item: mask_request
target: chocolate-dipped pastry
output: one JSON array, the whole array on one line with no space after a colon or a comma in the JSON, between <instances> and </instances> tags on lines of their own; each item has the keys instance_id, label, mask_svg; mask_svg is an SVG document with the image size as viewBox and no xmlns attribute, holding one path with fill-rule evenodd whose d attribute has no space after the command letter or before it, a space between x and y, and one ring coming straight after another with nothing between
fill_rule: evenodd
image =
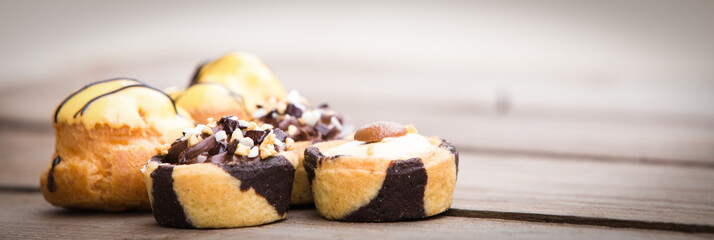
<instances>
[{"instance_id":1,"label":"chocolate-dipped pastry","mask_svg":"<svg viewBox=\"0 0 714 240\"><path fill-rule=\"evenodd\" d=\"M409 219L417 219L435 215L447 211L452 202L454 189L457 177L458 153L452 144L437 137L425 137L416 133L416 129L391 122L376 122L364 126L355 133L355 141L333 141L316 144L305 149L304 165L313 193L315 205L322 216L332 220L369 222L394 221Z\"/></svg>"},{"instance_id":2,"label":"chocolate-dipped pastry","mask_svg":"<svg viewBox=\"0 0 714 240\"><path fill-rule=\"evenodd\" d=\"M52 116L54 126L56 133L55 150L49 167L40 177L40 184L43 195L47 201L56 206L77 209L89 209L111 211L120 211L130 209L150 209L149 201L139 169L145 164L147 158L155 154L155 147L172 141L181 134L181 129L193 126L193 122L186 112L174 104L173 100L165 93L134 79L116 78L88 84L66 97L57 107Z\"/></svg>"},{"instance_id":3,"label":"chocolate-dipped pastry","mask_svg":"<svg viewBox=\"0 0 714 240\"><path fill-rule=\"evenodd\" d=\"M259 225L283 219L287 216L294 173L297 165L297 155L292 151L294 142L278 129L266 124L259 126L255 123L241 120L234 116L222 117L218 122L213 122L184 130L184 135L173 143L162 146L142 170L156 221L163 226L182 228L226 228Z\"/></svg>"},{"instance_id":4,"label":"chocolate-dipped pastry","mask_svg":"<svg viewBox=\"0 0 714 240\"><path fill-rule=\"evenodd\" d=\"M347 122L345 117L329 108L325 103L315 108L311 107L305 99L299 95L298 91L293 90L287 96L285 101L269 101L264 105L258 106L257 110L253 112L254 121L269 124L280 129L289 137L295 140L295 151L298 155L299 164L296 170L295 178L290 204L305 204L312 203L312 195L305 171L303 167L304 151L306 147L315 143L340 139L344 136L352 131L352 125Z\"/></svg>"}]
</instances>

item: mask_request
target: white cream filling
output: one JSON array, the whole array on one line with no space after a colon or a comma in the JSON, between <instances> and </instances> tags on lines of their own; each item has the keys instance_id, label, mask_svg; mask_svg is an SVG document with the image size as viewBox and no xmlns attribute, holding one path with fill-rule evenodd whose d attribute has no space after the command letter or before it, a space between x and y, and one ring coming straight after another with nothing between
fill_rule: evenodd
<instances>
[{"instance_id":1,"label":"white cream filling","mask_svg":"<svg viewBox=\"0 0 714 240\"><path fill-rule=\"evenodd\" d=\"M328 156L343 155L361 157L382 157L390 159L394 159L414 157L419 155L434 148L434 147L425 137L418 134L408 134L404 136L393 138L386 138L379 142L373 143L367 143L360 141L351 141L327 150L324 155Z\"/></svg>"}]
</instances>

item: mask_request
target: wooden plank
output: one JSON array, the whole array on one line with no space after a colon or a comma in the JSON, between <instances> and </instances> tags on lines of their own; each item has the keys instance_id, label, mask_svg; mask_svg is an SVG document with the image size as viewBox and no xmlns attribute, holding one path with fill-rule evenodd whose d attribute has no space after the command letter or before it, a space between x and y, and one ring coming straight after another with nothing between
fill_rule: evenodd
<instances>
[{"instance_id":1,"label":"wooden plank","mask_svg":"<svg viewBox=\"0 0 714 240\"><path fill-rule=\"evenodd\" d=\"M347 223L324 220L312 209L301 209L291 210L287 219L276 223L255 227L232 229L210 230L194 230L165 228L157 225L150 213L122 213L118 214L62 210L49 206L38 193L0 192L0 203L4 206L0 212L0 239L76 239L80 238L101 239L105 238L180 239L221 239L238 237L256 239L294 238L307 239L371 239L378 238L401 239L471 239L478 238L501 239L572 239L575 235L579 239L704 239L714 237L712 234L688 234L674 232L608 228L601 227L551 224L462 217L440 216L418 221L383 223Z\"/></svg>"},{"instance_id":2,"label":"wooden plank","mask_svg":"<svg viewBox=\"0 0 714 240\"><path fill-rule=\"evenodd\" d=\"M453 208L473 210L551 214L556 215L605 218L690 224L714 225L714 169L665 165L640 164L623 162L602 162L563 158L559 159L505 154L476 154L462 150L459 178ZM0 186L36 189L39 173L48 166L53 145L53 136L47 134L5 131L0 131L0 139L5 167L0 169Z\"/></svg>"},{"instance_id":3,"label":"wooden plank","mask_svg":"<svg viewBox=\"0 0 714 240\"><path fill-rule=\"evenodd\" d=\"M0 128L0 156L3 166L0 170L0 186L6 187L23 188L38 188L40 173L46 169L51 164L51 158L54 148L54 134L42 131L41 132L31 131L20 131L3 128Z\"/></svg>"},{"instance_id":4,"label":"wooden plank","mask_svg":"<svg viewBox=\"0 0 714 240\"><path fill-rule=\"evenodd\" d=\"M419 105L424 101L413 101L405 100L382 106L376 101L340 100L335 97L335 108L343 107L352 111L347 113L357 125L377 120L388 120L415 124L421 133L427 135L437 135L449 140L459 147L484 152L505 152L556 157L565 156L570 158L663 163L714 167L714 126L708 122L661 123L655 120L649 121L635 117L624 119L579 113L567 114L554 114L552 109L538 113L524 111L505 114L499 114L495 111L459 105L450 110L447 102L442 110L434 104Z\"/></svg>"},{"instance_id":5,"label":"wooden plank","mask_svg":"<svg viewBox=\"0 0 714 240\"><path fill-rule=\"evenodd\" d=\"M453 208L505 212L530 213L586 217L689 224L714 226L714 169L623 163L557 160L528 156L519 156L462 154Z\"/></svg>"},{"instance_id":6,"label":"wooden plank","mask_svg":"<svg viewBox=\"0 0 714 240\"><path fill-rule=\"evenodd\" d=\"M551 156L574 156L580 158L597 158L622 161L645 161L714 167L714 118L683 115L651 114L609 109L593 110L573 108L543 107L532 107L515 104L501 111L498 103L476 100L460 101L444 93L426 97L410 94L393 96L375 95L365 99L359 91L322 94L308 89L306 95L316 103L328 102L336 109L351 117L356 126L376 120L389 120L415 124L424 134L441 136L450 140L460 147L489 152L512 152ZM81 83L75 84L52 82L40 87L21 87L0 92L0 118L5 122L24 125L34 129L47 130L51 129L50 115L58 102Z\"/></svg>"}]
</instances>

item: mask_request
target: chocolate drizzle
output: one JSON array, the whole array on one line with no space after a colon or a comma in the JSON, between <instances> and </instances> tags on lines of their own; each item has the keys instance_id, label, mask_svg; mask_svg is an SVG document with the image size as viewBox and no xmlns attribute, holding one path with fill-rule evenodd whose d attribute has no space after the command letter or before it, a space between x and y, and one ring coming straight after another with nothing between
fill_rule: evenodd
<instances>
[{"instance_id":1,"label":"chocolate drizzle","mask_svg":"<svg viewBox=\"0 0 714 240\"><path fill-rule=\"evenodd\" d=\"M55 110L53 119L56 124L58 121L58 116L61 108L71 99L78 94L90 87L99 84L108 82L124 80L136 82L137 84L125 86L106 93L100 95L88 101L81 109L76 112L73 116L75 118L79 115L83 115L86 110L91 103L101 98L118 92L127 89L135 87L142 87L157 91L167 97L171 102L175 113L178 114L177 108L175 103L173 99L168 95L162 91L153 87L147 85L135 79L127 78L114 78L91 83L86 85L71 94L63 100L60 104Z\"/></svg>"},{"instance_id":2,"label":"chocolate drizzle","mask_svg":"<svg viewBox=\"0 0 714 240\"><path fill-rule=\"evenodd\" d=\"M183 209L174 190L173 183L174 181L172 177L173 169L173 165L159 165L150 175L153 181L152 186L152 193L153 198L152 207L156 221L161 225L170 227L185 228L193 228L192 224L187 219Z\"/></svg>"},{"instance_id":3,"label":"chocolate drizzle","mask_svg":"<svg viewBox=\"0 0 714 240\"><path fill-rule=\"evenodd\" d=\"M174 101L171 97L162 91L153 87L146 85L142 83L143 84L125 86L109 92L100 95L94 98L89 101L79 110L73 115L73 117L77 118L77 115L83 115L86 110L90 105L90 104L99 99L106 96L122 91L126 89L137 87L142 87L157 91L167 97L171 102L174 110L177 115L178 113L175 102Z\"/></svg>"},{"instance_id":4,"label":"chocolate drizzle","mask_svg":"<svg viewBox=\"0 0 714 240\"><path fill-rule=\"evenodd\" d=\"M55 192L56 190L56 188L54 176L54 170L57 165L60 164L61 160L61 158L62 157L58 156L53 160L52 165L49 171L47 181L47 187L50 193L51 192Z\"/></svg>"},{"instance_id":5,"label":"chocolate drizzle","mask_svg":"<svg viewBox=\"0 0 714 240\"><path fill-rule=\"evenodd\" d=\"M428 176L420 158L413 158L404 160L393 160L386 171L386 176L381 188L378 193L368 204L363 206L346 216L343 220L350 221L394 221L407 219L420 218L425 217L424 200L425 188Z\"/></svg>"},{"instance_id":6,"label":"chocolate drizzle","mask_svg":"<svg viewBox=\"0 0 714 240\"><path fill-rule=\"evenodd\" d=\"M76 91L72 93L61 102L59 106L55 109L54 118L53 118L55 123L57 123L58 119L59 110L64 106L64 104L77 94L92 86L102 83L116 81L123 80L134 81L138 83L142 83L141 82L135 79L127 78L113 78L111 79L110 79L99 81L92 83L86 85Z\"/></svg>"},{"instance_id":7,"label":"chocolate drizzle","mask_svg":"<svg viewBox=\"0 0 714 240\"><path fill-rule=\"evenodd\" d=\"M295 169L291 163L283 155L275 155L259 161L249 161L241 163L229 163L222 166L223 169L241 182L240 187L241 191L248 191L251 187L258 194L264 197L270 204L274 206L278 214L282 215L288 210L289 206L290 193L292 192L292 185Z\"/></svg>"}]
</instances>

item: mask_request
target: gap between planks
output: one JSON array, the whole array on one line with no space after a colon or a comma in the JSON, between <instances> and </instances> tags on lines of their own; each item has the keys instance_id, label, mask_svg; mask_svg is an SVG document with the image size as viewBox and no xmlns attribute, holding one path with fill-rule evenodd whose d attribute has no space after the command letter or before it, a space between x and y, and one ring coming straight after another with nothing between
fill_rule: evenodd
<instances>
[{"instance_id":1,"label":"gap between planks","mask_svg":"<svg viewBox=\"0 0 714 240\"><path fill-rule=\"evenodd\" d=\"M708 225L688 224L648 221L626 220L617 219L561 215L513 212L492 211L482 210L473 210L453 208L439 215L455 217L485 219L496 219L514 221L556 224L570 224L577 225L596 226L614 228L624 228L650 230L657 230L688 233L714 233L714 226ZM0 192L9 193L33 193L40 194L39 189L32 188L0 186ZM314 209L314 205L301 205L297 206L290 206L294 210L305 210Z\"/></svg>"},{"instance_id":2,"label":"gap between planks","mask_svg":"<svg viewBox=\"0 0 714 240\"><path fill-rule=\"evenodd\" d=\"M654 230L672 231L690 233L714 233L714 226L709 225L687 224L663 222L628 220L577 216L559 215L530 213L490 211L478 210L456 209L453 208L444 213L447 216L473 218L496 219L531 222L559 224L566 224L583 225L598 226L616 228L628 228Z\"/></svg>"},{"instance_id":3,"label":"gap between planks","mask_svg":"<svg viewBox=\"0 0 714 240\"><path fill-rule=\"evenodd\" d=\"M675 159L665 158L617 156L597 154L586 154L550 151L543 151L528 149L503 148L463 145L461 144L455 144L458 150L463 153L487 154L491 154L509 156L519 156L524 155L538 157L544 157L566 161L576 159L579 161L584 160L606 162L618 162L637 163L657 165L666 165L686 167L695 167L714 168L714 162L706 162L690 159ZM52 133L52 125L45 121L36 121L13 119L5 117L0 117L0 130L24 131L38 133Z\"/></svg>"}]
</instances>

